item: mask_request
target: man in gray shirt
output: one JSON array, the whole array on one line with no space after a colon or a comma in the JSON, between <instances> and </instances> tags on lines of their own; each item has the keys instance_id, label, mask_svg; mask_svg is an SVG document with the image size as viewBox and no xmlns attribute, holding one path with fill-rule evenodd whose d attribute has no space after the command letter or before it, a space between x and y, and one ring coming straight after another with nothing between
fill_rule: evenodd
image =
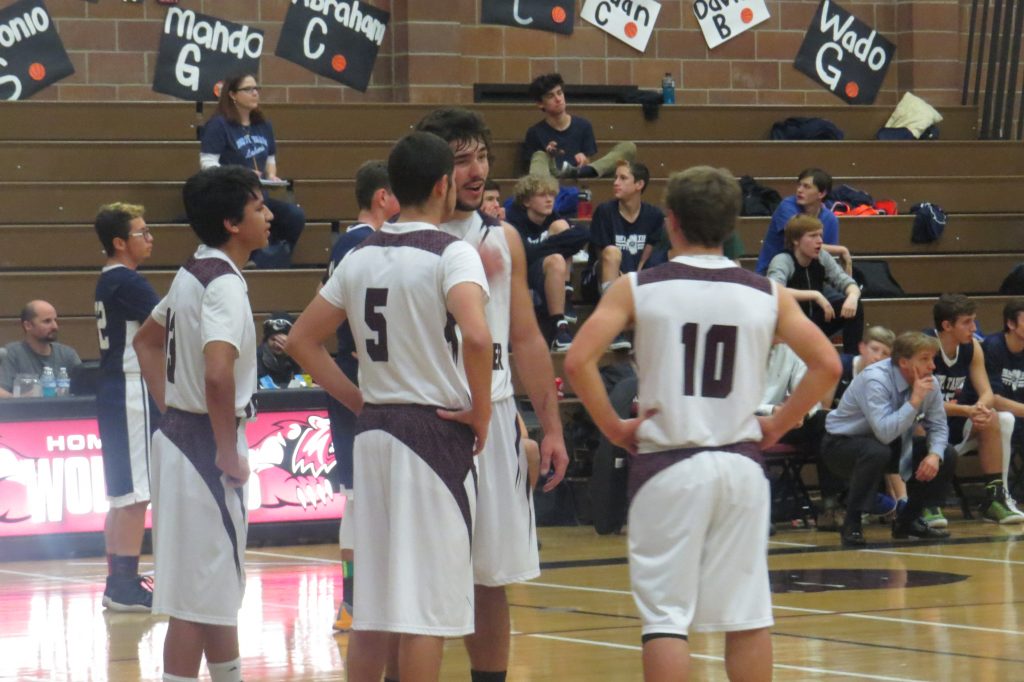
<instances>
[{"instance_id":1,"label":"man in gray shirt","mask_svg":"<svg viewBox=\"0 0 1024 682\"><path fill-rule=\"evenodd\" d=\"M10 343L5 346L6 354L0 366L0 398L13 397L14 381L17 374L29 374L38 377L42 374L44 367L51 367L56 377L61 367L65 367L68 371L82 363L75 350L69 346L56 342L59 327L55 308L48 302L41 300L32 300L22 310L20 319L24 334L24 340Z\"/></svg>"},{"instance_id":2,"label":"man in gray shirt","mask_svg":"<svg viewBox=\"0 0 1024 682\"><path fill-rule=\"evenodd\" d=\"M826 433L822 445L822 460L833 473L849 482L846 519L841 531L843 546L864 546L865 542L861 526L861 512L869 511L883 473L897 461L899 474L907 482L908 502L892 525L893 538L946 538L948 531L929 527L920 517L924 506L941 506L956 465L956 452L948 443L948 430L939 383L933 375L937 340L919 332L905 332L895 339L891 358L874 363L854 378L837 407L826 417ZM919 415L927 435L927 448L914 448L913 430Z\"/></svg>"}]
</instances>

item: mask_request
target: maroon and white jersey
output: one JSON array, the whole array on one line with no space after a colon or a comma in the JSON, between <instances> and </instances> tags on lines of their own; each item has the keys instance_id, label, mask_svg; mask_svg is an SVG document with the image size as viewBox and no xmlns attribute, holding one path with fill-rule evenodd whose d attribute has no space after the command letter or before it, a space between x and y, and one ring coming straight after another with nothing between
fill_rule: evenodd
<instances>
[{"instance_id":1,"label":"maroon and white jersey","mask_svg":"<svg viewBox=\"0 0 1024 682\"><path fill-rule=\"evenodd\" d=\"M777 324L778 306L773 284L769 280L744 270L723 256L680 256L663 265L629 275L635 304L636 326L634 345L638 374L639 409L641 414L653 408L659 412L642 424L638 434L640 453L686 448L710 449L719 446L759 441L762 433L754 415L763 394L765 367Z\"/></svg>"},{"instance_id":2,"label":"maroon and white jersey","mask_svg":"<svg viewBox=\"0 0 1024 682\"><path fill-rule=\"evenodd\" d=\"M166 378L165 403L169 407L197 414L207 413L204 347L212 341L225 341L236 348L238 356L234 366L236 417L252 416L251 399L257 388L256 335L246 283L241 273L222 250L203 245L177 272L166 297L160 301L151 313L152 317L166 329Z\"/></svg>"},{"instance_id":3,"label":"maroon and white jersey","mask_svg":"<svg viewBox=\"0 0 1024 682\"><path fill-rule=\"evenodd\" d=\"M497 402L513 395L513 386L508 354L510 332L511 278L511 257L509 247L500 221L491 219L486 222L479 212L474 211L468 219L447 221L440 226L443 231L461 239L477 250L488 250L500 257L500 267L488 277L490 296L485 312L494 347L492 367L492 401ZM460 355L460 368L463 360Z\"/></svg>"},{"instance_id":4,"label":"maroon and white jersey","mask_svg":"<svg viewBox=\"0 0 1024 682\"><path fill-rule=\"evenodd\" d=\"M319 294L332 305L346 311L359 358L359 383L365 402L375 404L418 404L466 410L470 405L470 394L464 374L459 368L460 344L454 319L447 311L447 295L451 288L463 282L476 283L487 295L488 287L479 255L470 245L426 223L387 223L343 259Z\"/></svg>"}]
</instances>

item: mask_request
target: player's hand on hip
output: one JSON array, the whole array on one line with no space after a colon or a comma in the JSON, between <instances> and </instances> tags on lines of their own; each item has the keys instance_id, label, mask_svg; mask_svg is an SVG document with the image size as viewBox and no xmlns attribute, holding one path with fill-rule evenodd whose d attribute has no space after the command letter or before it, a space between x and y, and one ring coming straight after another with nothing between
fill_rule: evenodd
<instances>
[{"instance_id":1,"label":"player's hand on hip","mask_svg":"<svg viewBox=\"0 0 1024 682\"><path fill-rule=\"evenodd\" d=\"M478 455L482 450L486 442L489 428L490 416L489 409L484 415L483 411L474 409L455 411L438 409L437 414L440 418L465 424L471 428L475 436L475 444L473 454Z\"/></svg>"},{"instance_id":2,"label":"player's hand on hip","mask_svg":"<svg viewBox=\"0 0 1024 682\"><path fill-rule=\"evenodd\" d=\"M624 449L632 455L636 455L638 451L638 431L644 421L654 416L658 413L658 409L650 409L640 416L631 419L619 420L616 428L613 433L606 434L612 443Z\"/></svg>"},{"instance_id":3,"label":"player's hand on hip","mask_svg":"<svg viewBox=\"0 0 1024 682\"><path fill-rule=\"evenodd\" d=\"M569 460L563 436L559 435L545 435L540 445L540 474L546 474L553 469L553 473L549 477L543 488L543 492L550 492L564 479Z\"/></svg>"},{"instance_id":4,"label":"player's hand on hip","mask_svg":"<svg viewBox=\"0 0 1024 682\"><path fill-rule=\"evenodd\" d=\"M774 416L756 416L762 432L762 438L758 446L763 450L775 445L780 439L789 429Z\"/></svg>"},{"instance_id":5,"label":"player's hand on hip","mask_svg":"<svg viewBox=\"0 0 1024 682\"><path fill-rule=\"evenodd\" d=\"M223 472L225 484L230 487L242 487L247 481L250 474L250 469L247 458L241 456L236 452L228 454L222 455L218 452L215 461L215 465Z\"/></svg>"}]
</instances>

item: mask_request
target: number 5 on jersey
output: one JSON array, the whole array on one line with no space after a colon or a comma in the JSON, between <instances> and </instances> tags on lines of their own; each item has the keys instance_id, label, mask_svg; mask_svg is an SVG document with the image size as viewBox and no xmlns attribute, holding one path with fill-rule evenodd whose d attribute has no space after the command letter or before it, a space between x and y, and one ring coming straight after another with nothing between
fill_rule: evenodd
<instances>
[{"instance_id":1,"label":"number 5 on jersey","mask_svg":"<svg viewBox=\"0 0 1024 682\"><path fill-rule=\"evenodd\" d=\"M381 309L385 308L387 304L389 288L367 288L364 309L364 319L369 329L377 334L376 340L367 338L366 343L367 353L371 360L378 362L387 362L389 357L388 350L387 321Z\"/></svg>"}]
</instances>

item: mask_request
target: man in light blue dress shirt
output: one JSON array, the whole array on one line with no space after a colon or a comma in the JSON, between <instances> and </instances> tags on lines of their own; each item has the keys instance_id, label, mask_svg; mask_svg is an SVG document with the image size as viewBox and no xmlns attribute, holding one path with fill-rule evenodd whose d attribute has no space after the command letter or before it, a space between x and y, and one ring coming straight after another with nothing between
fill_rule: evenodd
<instances>
[{"instance_id":1,"label":"man in light blue dress shirt","mask_svg":"<svg viewBox=\"0 0 1024 682\"><path fill-rule=\"evenodd\" d=\"M891 358L873 364L860 373L848 387L838 407L828 415L822 449L823 462L836 475L849 481L846 519L841 531L842 545L854 547L866 545L861 526L861 512L870 511L882 475L892 463L898 462L898 471L907 484L909 501L892 525L893 538L948 538L948 531L929 527L920 517L924 506L941 506L956 465L955 450L948 445L948 430L939 383L933 376L937 340L919 332L906 332L895 339ZM919 415L927 435L927 448L914 448L913 431Z\"/></svg>"}]
</instances>

